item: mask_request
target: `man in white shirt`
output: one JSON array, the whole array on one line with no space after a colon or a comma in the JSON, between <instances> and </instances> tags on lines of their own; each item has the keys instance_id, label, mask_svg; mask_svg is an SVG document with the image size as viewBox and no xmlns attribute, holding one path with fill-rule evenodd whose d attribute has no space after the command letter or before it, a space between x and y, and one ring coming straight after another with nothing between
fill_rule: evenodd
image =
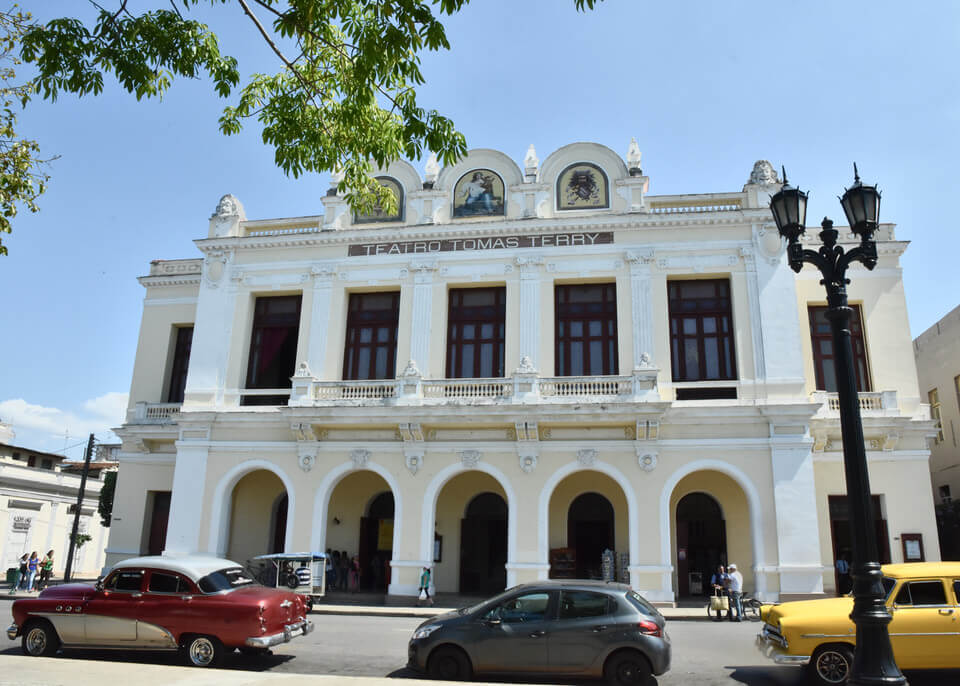
<instances>
[{"instance_id":1,"label":"man in white shirt","mask_svg":"<svg viewBox=\"0 0 960 686\"><path fill-rule=\"evenodd\" d=\"M741 573L739 572L735 563L731 563L728 567L730 602L730 621L734 621L738 622L742 621L743 612L742 605L742 600L743 578ZM732 613L735 607L736 611L736 619L733 618Z\"/></svg>"}]
</instances>

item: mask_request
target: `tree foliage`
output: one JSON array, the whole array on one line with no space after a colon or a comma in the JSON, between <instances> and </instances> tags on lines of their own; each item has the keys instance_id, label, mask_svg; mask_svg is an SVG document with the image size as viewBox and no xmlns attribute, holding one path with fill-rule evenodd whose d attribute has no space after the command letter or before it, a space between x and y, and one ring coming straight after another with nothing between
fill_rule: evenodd
<instances>
[{"instance_id":1,"label":"tree foliage","mask_svg":"<svg viewBox=\"0 0 960 686\"><path fill-rule=\"evenodd\" d=\"M104 474L103 484L99 493L98 510L102 526L106 527L110 527L114 502L117 474L116 470Z\"/></svg>"},{"instance_id":2,"label":"tree foliage","mask_svg":"<svg viewBox=\"0 0 960 686\"><path fill-rule=\"evenodd\" d=\"M14 6L10 10L0 11L0 233L11 233L13 220L21 206L33 212L39 211L35 200L45 191L48 177L42 170L46 162L39 157L39 146L36 141L23 138L17 133L17 113L30 99L33 87L29 82L17 83L16 67L21 63L18 57L20 41L30 26L30 16ZM7 255L7 248L0 239L0 255Z\"/></svg>"},{"instance_id":3,"label":"tree foliage","mask_svg":"<svg viewBox=\"0 0 960 686\"><path fill-rule=\"evenodd\" d=\"M436 153L443 164L451 164L466 152L466 141L450 119L418 104L416 88L424 83L420 58L422 52L450 49L441 18L458 12L470 0L173 0L156 9L136 14L128 6L128 0L115 0L108 9L92 1L97 17L90 25L75 17L63 17L30 29L23 38L22 58L39 69L33 85L44 98L55 100L61 93L98 94L103 90L105 74L112 74L120 85L139 99L162 96L177 78L209 77L218 96L229 98L239 89L239 95L224 109L218 125L224 134L237 134L250 118L260 123L263 142L274 147L276 165L289 175L336 170L343 175L339 187L355 210L367 212L379 203L387 211L396 210L393 196L370 178L375 166L384 167L398 158L419 159L426 149ZM222 54L215 30L186 16L200 4L244 12L252 35L267 42L282 67L274 74L253 74L242 87L236 58ZM579 10L591 8L601 0L573 0Z\"/></svg>"}]
</instances>

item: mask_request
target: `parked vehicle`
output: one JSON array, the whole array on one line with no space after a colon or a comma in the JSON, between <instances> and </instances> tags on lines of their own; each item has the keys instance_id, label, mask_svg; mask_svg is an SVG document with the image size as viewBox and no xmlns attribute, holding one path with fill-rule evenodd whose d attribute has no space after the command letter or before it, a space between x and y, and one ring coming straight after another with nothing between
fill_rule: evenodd
<instances>
[{"instance_id":1,"label":"parked vehicle","mask_svg":"<svg viewBox=\"0 0 960 686\"><path fill-rule=\"evenodd\" d=\"M957 639L960 632L960 563L954 562L892 564L882 566L886 605L892 616L888 629L895 659L900 669L960 669L960 651ZM758 649L779 664L810 665L811 676L817 684L846 684L852 666L856 635L855 625L849 617L854 604L850 595L838 598L791 602L761 608L762 629L756 640Z\"/></svg>"},{"instance_id":2,"label":"parked vehicle","mask_svg":"<svg viewBox=\"0 0 960 686\"><path fill-rule=\"evenodd\" d=\"M278 553L262 555L252 558L251 562L260 565L256 579L265 587L280 588L284 587L304 593L308 613L312 609L315 599L323 597L326 591L325 553Z\"/></svg>"},{"instance_id":3,"label":"parked vehicle","mask_svg":"<svg viewBox=\"0 0 960 686\"><path fill-rule=\"evenodd\" d=\"M190 664L203 667L216 665L227 651L235 649L255 654L313 630L313 624L306 619L305 598L297 593L265 588L255 582L239 564L220 558L196 556L174 558L155 556L130 559L119 563L97 585L69 584L47 588L36 598L19 599L13 603L13 623L6 631L11 640L20 637L24 654L36 656L52 655L60 648L80 648L182 651Z\"/></svg>"},{"instance_id":4,"label":"parked vehicle","mask_svg":"<svg viewBox=\"0 0 960 686\"><path fill-rule=\"evenodd\" d=\"M408 645L408 667L440 679L468 680L474 673L596 677L604 677L616 684L642 684L651 674L660 675L670 668L671 642L664 629L665 618L640 595L623 583L572 581L548 581L517 586L475 606L438 616L423 623L415 631Z\"/></svg>"}]
</instances>

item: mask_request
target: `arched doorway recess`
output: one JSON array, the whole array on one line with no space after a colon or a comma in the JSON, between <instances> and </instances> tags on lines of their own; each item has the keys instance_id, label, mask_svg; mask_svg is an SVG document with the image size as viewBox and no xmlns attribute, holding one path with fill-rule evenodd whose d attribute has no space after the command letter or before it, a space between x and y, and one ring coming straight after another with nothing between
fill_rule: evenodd
<instances>
[{"instance_id":1,"label":"arched doorway recess","mask_svg":"<svg viewBox=\"0 0 960 686\"><path fill-rule=\"evenodd\" d=\"M615 550L615 517L613 505L606 497L598 493L591 492L579 495L571 504L568 511L567 526L568 546L574 550L575 568L576 578L585 579L602 579L602 557L604 550Z\"/></svg>"},{"instance_id":2,"label":"arched doorway recess","mask_svg":"<svg viewBox=\"0 0 960 686\"><path fill-rule=\"evenodd\" d=\"M386 591L389 575L389 563L392 557L394 518L394 498L391 492L387 491L378 494L368 505L366 516L361 519L359 553L361 568L365 571L370 570L363 585L375 591Z\"/></svg>"},{"instance_id":3,"label":"arched doorway recess","mask_svg":"<svg viewBox=\"0 0 960 686\"><path fill-rule=\"evenodd\" d=\"M720 505L712 496L702 492L694 492L686 495L677 503L676 514L678 593L682 596L709 594L709 578L719 564L727 565L726 525Z\"/></svg>"},{"instance_id":4,"label":"arched doorway recess","mask_svg":"<svg viewBox=\"0 0 960 686\"><path fill-rule=\"evenodd\" d=\"M504 590L506 585L507 537L507 504L503 497L494 492L485 492L474 497L467 506L464 517L461 522L460 549L460 588L462 593L494 593Z\"/></svg>"},{"instance_id":5,"label":"arched doorway recess","mask_svg":"<svg viewBox=\"0 0 960 686\"><path fill-rule=\"evenodd\" d=\"M232 491L227 551L227 558L243 563L255 556L271 552L283 552L287 528L288 495L283 483L277 475L265 469L258 469L248 473L238 480Z\"/></svg>"}]
</instances>

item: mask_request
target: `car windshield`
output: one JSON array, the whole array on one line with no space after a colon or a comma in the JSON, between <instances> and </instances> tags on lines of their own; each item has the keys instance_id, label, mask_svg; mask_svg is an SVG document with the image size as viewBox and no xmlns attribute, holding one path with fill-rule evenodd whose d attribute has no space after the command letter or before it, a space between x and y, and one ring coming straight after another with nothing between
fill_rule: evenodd
<instances>
[{"instance_id":1,"label":"car windshield","mask_svg":"<svg viewBox=\"0 0 960 686\"><path fill-rule=\"evenodd\" d=\"M247 571L240 567L231 567L214 572L205 576L198 581L198 585L203 593L216 593L218 592L256 584L255 580L251 576Z\"/></svg>"}]
</instances>

